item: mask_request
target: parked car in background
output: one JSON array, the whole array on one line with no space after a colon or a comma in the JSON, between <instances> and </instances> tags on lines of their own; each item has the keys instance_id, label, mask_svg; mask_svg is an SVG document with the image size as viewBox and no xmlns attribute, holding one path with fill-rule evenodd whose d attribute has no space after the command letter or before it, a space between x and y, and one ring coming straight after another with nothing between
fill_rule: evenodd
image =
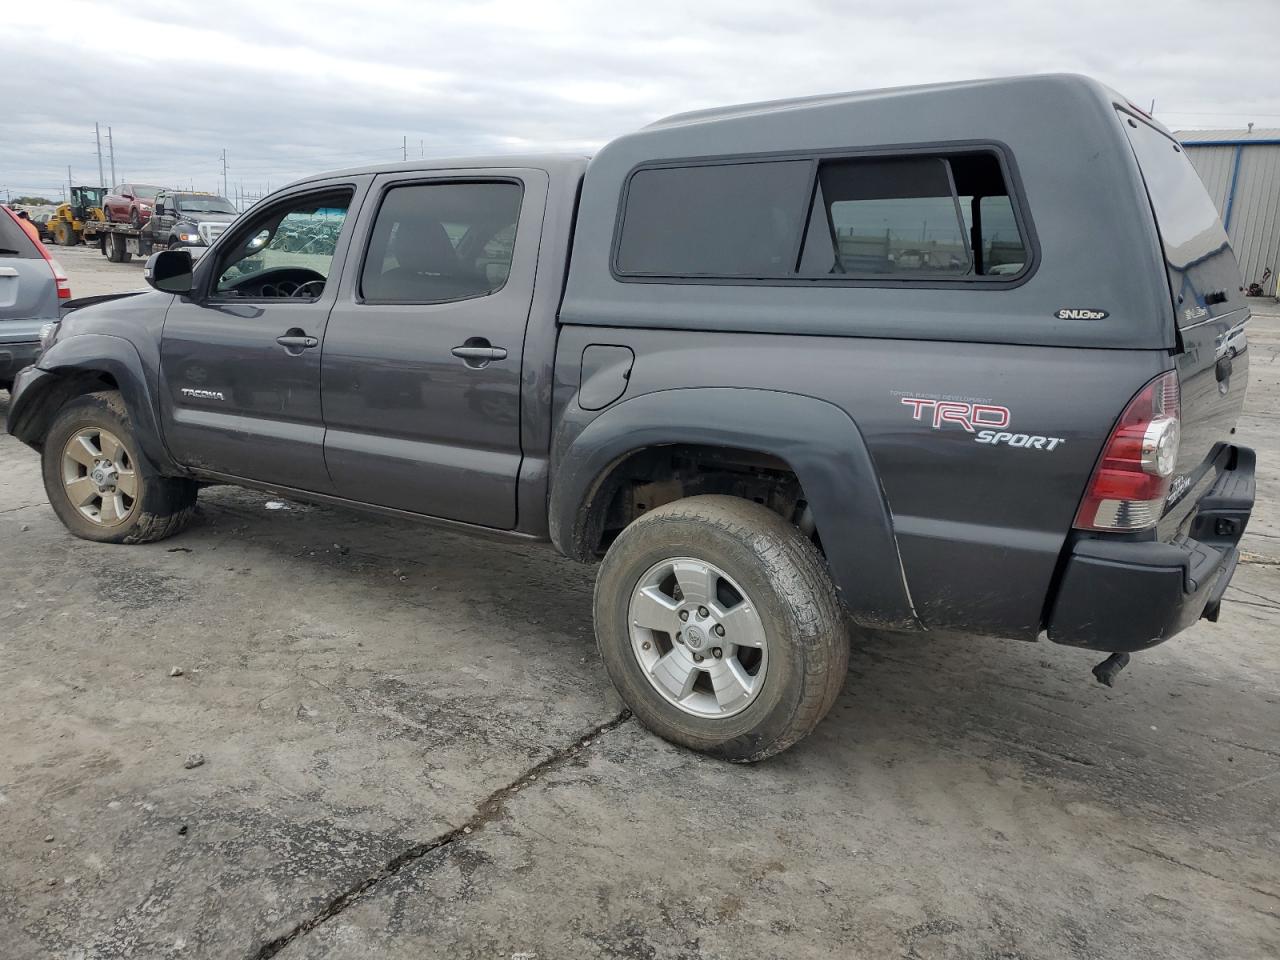
<instances>
[{"instance_id":1,"label":"parked car in background","mask_svg":"<svg viewBox=\"0 0 1280 960\"><path fill-rule=\"evenodd\" d=\"M64 271L39 241L32 238L14 213L6 207L0 207L0 389L9 389L18 371L35 362L40 352L42 329L58 321L60 300L70 299L70 290Z\"/></svg>"},{"instance_id":2,"label":"parked car in background","mask_svg":"<svg viewBox=\"0 0 1280 960\"><path fill-rule=\"evenodd\" d=\"M239 214L230 200L216 194L188 191L161 190L156 195L150 227L153 241L171 247L206 247L216 239Z\"/></svg>"},{"instance_id":3,"label":"parked car in background","mask_svg":"<svg viewBox=\"0 0 1280 960\"><path fill-rule=\"evenodd\" d=\"M130 223L135 226L139 226L150 219L156 195L162 188L153 185L124 183L114 187L108 192L103 201L103 210L105 218L108 222Z\"/></svg>"},{"instance_id":4,"label":"parked car in background","mask_svg":"<svg viewBox=\"0 0 1280 960\"><path fill-rule=\"evenodd\" d=\"M46 211L34 215L30 218L37 228L42 243L53 243L56 239L53 231L50 225L51 212Z\"/></svg>"}]
</instances>

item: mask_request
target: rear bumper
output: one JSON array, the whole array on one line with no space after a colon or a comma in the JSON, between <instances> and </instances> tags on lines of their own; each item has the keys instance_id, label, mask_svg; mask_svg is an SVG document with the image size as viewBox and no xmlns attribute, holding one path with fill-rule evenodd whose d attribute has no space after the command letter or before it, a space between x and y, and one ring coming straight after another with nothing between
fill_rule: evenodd
<instances>
[{"instance_id":1,"label":"rear bumper","mask_svg":"<svg viewBox=\"0 0 1280 960\"><path fill-rule=\"evenodd\" d=\"M1048 636L1053 642L1111 652L1130 652L1154 646L1203 618L1216 620L1223 594L1235 570L1239 555L1237 545L1250 517L1255 494L1255 453L1249 448L1235 447L1229 463L1212 488L1202 497L1188 532L1168 542L1079 539L1070 548L1048 623Z\"/></svg>"},{"instance_id":2,"label":"rear bumper","mask_svg":"<svg viewBox=\"0 0 1280 960\"><path fill-rule=\"evenodd\" d=\"M41 352L41 344L37 341L5 342L0 342L0 381L12 381L20 370L35 363Z\"/></svg>"}]
</instances>

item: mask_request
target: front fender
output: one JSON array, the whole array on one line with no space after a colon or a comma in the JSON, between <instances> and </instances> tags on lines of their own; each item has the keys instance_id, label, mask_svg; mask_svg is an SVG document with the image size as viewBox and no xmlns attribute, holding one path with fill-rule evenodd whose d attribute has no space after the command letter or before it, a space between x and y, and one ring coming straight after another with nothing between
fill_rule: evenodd
<instances>
[{"instance_id":1,"label":"front fender","mask_svg":"<svg viewBox=\"0 0 1280 960\"><path fill-rule=\"evenodd\" d=\"M889 508L873 462L858 427L841 409L827 402L796 394L756 389L690 388L652 392L622 402L593 417L573 404L567 408L554 442L549 512L551 538L559 550L571 556L579 556L587 515L586 506L612 467L631 454L647 448L683 443L737 448L774 456L786 462L797 475L815 517L834 580L855 621L863 626L920 630L905 581Z\"/></svg>"},{"instance_id":2,"label":"front fender","mask_svg":"<svg viewBox=\"0 0 1280 960\"><path fill-rule=\"evenodd\" d=\"M30 446L40 450L46 434L58 410L71 398L86 391L86 385L105 375L115 382L127 407L142 455L157 473L178 474L183 472L167 453L158 427L154 399L140 356L131 342L123 338L100 334L81 334L58 341L40 357L37 368L29 369L16 385L11 400L7 423L8 432Z\"/></svg>"}]
</instances>

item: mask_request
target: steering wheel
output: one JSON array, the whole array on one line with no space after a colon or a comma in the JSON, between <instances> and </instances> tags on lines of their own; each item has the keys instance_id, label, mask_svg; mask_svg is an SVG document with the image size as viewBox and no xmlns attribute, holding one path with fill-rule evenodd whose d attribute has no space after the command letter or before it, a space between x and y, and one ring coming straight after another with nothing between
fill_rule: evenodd
<instances>
[{"instance_id":1,"label":"steering wheel","mask_svg":"<svg viewBox=\"0 0 1280 960\"><path fill-rule=\"evenodd\" d=\"M318 297L322 294L325 283L325 279L316 279L297 284L294 290L285 296L292 298L311 298ZM315 288L313 292L306 292L310 288Z\"/></svg>"}]
</instances>

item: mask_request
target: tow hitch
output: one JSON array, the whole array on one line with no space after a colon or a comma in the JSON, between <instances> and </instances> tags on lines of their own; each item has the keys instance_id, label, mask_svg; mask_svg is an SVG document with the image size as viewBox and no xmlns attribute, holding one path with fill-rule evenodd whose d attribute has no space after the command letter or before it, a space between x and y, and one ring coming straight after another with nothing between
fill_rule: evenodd
<instances>
[{"instance_id":1,"label":"tow hitch","mask_svg":"<svg viewBox=\"0 0 1280 960\"><path fill-rule=\"evenodd\" d=\"M1109 687L1113 687L1115 678L1130 663L1130 655L1126 653L1113 653L1107 659L1093 667L1092 671L1097 681Z\"/></svg>"}]
</instances>

